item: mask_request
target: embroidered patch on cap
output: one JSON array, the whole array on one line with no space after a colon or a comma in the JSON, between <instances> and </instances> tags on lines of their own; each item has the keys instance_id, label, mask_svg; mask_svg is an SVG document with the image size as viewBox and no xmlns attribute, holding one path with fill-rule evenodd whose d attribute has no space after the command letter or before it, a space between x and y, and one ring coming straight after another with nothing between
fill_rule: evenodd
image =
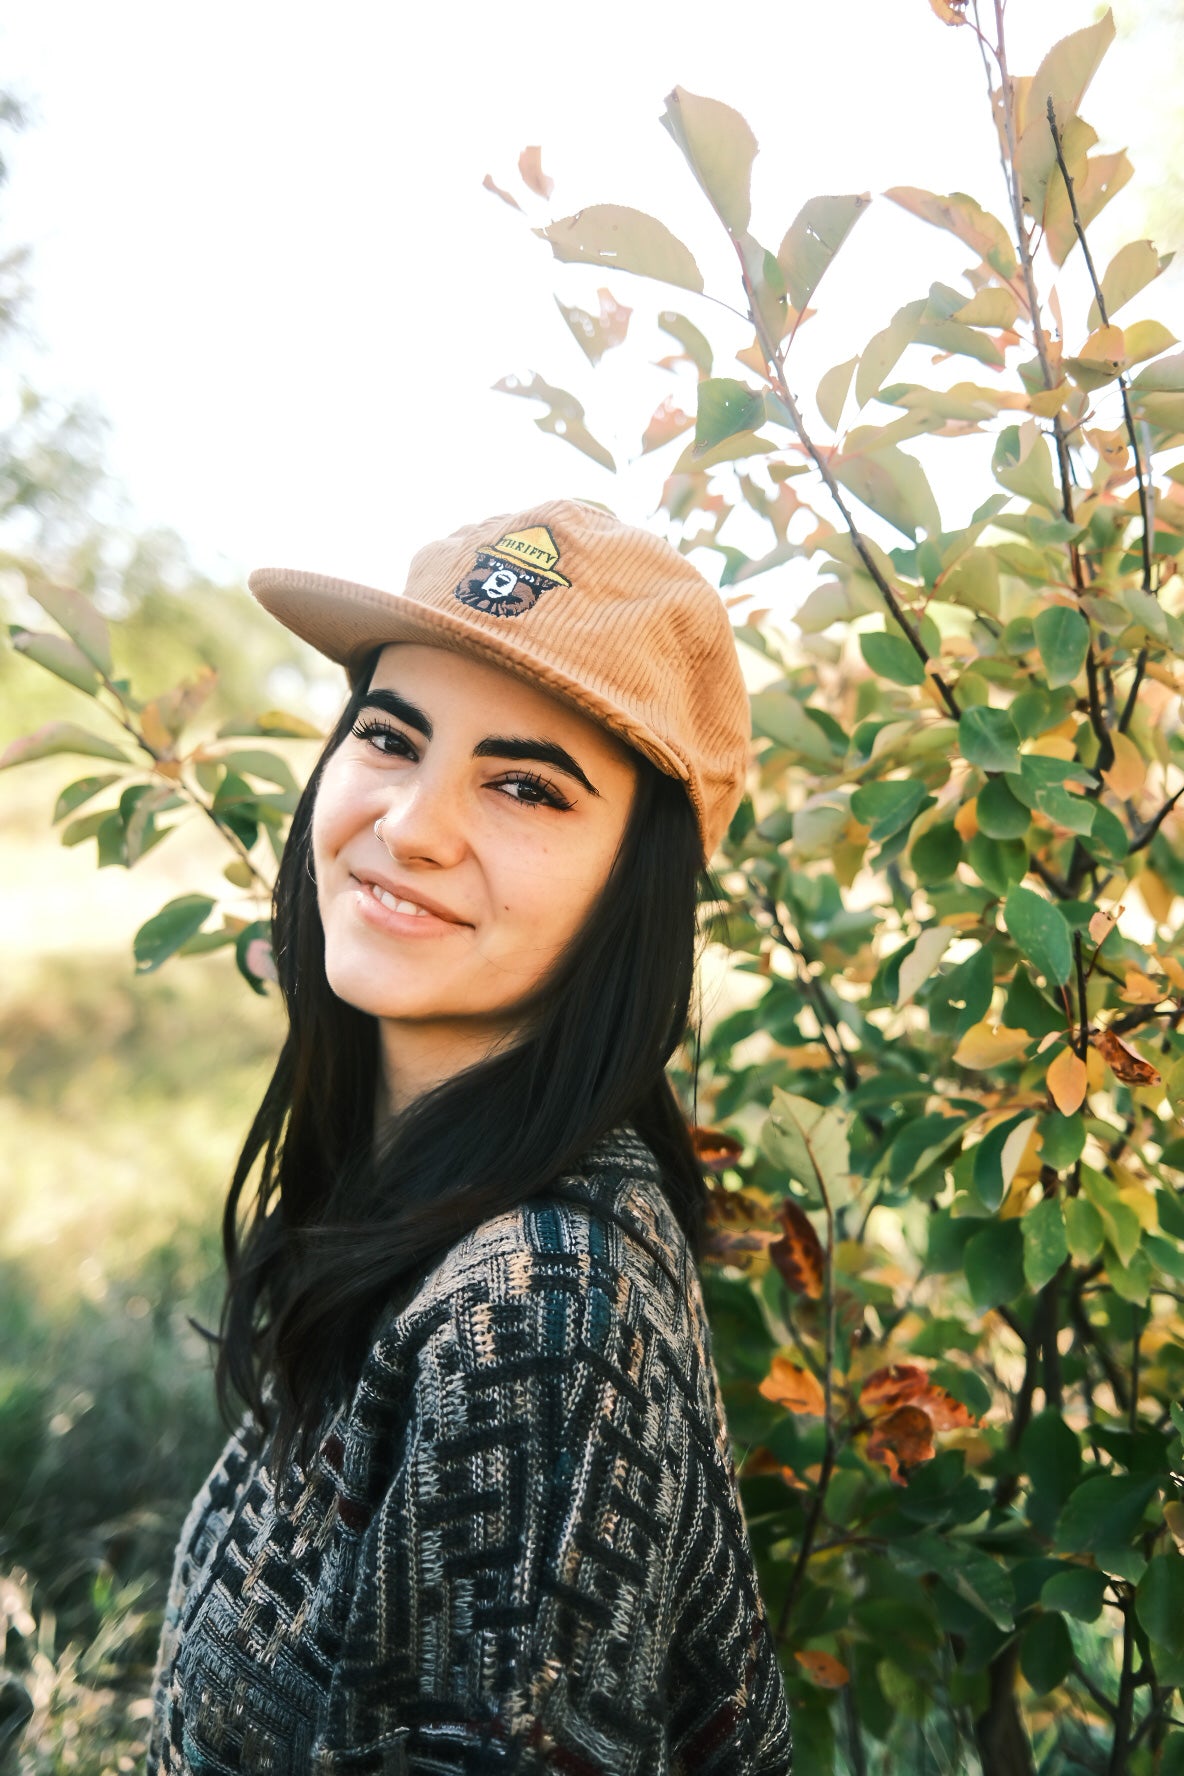
<instances>
[{"instance_id":1,"label":"embroidered patch on cap","mask_svg":"<svg viewBox=\"0 0 1184 1776\"><path fill-rule=\"evenodd\" d=\"M478 551L473 573L454 589L456 597L470 607L497 617L519 616L534 607L542 593L552 587L568 587L572 583L556 571L560 553L548 527L539 526L505 535L495 544Z\"/></svg>"}]
</instances>

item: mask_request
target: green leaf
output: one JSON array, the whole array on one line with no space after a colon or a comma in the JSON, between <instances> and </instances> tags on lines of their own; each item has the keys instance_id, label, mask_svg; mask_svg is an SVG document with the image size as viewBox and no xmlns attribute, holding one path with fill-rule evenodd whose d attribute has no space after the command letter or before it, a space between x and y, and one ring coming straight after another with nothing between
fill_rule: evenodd
<instances>
[{"instance_id":1,"label":"green leaf","mask_svg":"<svg viewBox=\"0 0 1184 1776\"><path fill-rule=\"evenodd\" d=\"M1099 1618L1104 1604L1107 1576L1104 1572L1092 1567L1076 1566L1056 1573L1046 1581L1041 1594L1041 1601L1046 1609L1062 1611L1082 1621L1093 1622Z\"/></svg>"},{"instance_id":2,"label":"green leaf","mask_svg":"<svg viewBox=\"0 0 1184 1776\"><path fill-rule=\"evenodd\" d=\"M906 348L914 339L926 306L924 298L903 306L895 315L891 322L871 339L861 355L856 376L856 398L861 408L876 395Z\"/></svg>"},{"instance_id":3,"label":"green leaf","mask_svg":"<svg viewBox=\"0 0 1184 1776\"><path fill-rule=\"evenodd\" d=\"M1004 777L1000 775L990 778L976 799L976 810L979 829L989 837L1001 840L1020 839L1027 833L1031 818L1030 813L1012 794Z\"/></svg>"},{"instance_id":4,"label":"green leaf","mask_svg":"<svg viewBox=\"0 0 1184 1776\"><path fill-rule=\"evenodd\" d=\"M1009 1574L1000 1563L962 1537L928 1534L897 1539L892 1555L907 1569L936 1573L967 1603L1003 1631L1011 1630L1014 1620L1014 1591Z\"/></svg>"},{"instance_id":5,"label":"green leaf","mask_svg":"<svg viewBox=\"0 0 1184 1776\"><path fill-rule=\"evenodd\" d=\"M253 775L273 784L286 792L299 794L299 787L289 765L279 756L263 750L245 750L223 755L223 761L231 771Z\"/></svg>"},{"instance_id":6,"label":"green leaf","mask_svg":"<svg viewBox=\"0 0 1184 1776\"><path fill-rule=\"evenodd\" d=\"M783 238L777 256L791 303L799 312L804 309L848 234L870 203L870 194L814 197L805 203Z\"/></svg>"},{"instance_id":7,"label":"green leaf","mask_svg":"<svg viewBox=\"0 0 1184 1776\"><path fill-rule=\"evenodd\" d=\"M1030 963L1051 983L1062 984L1068 981L1073 965L1072 941L1069 926L1062 912L1034 891L1018 885L1008 891L1003 911L1008 932L1016 946Z\"/></svg>"},{"instance_id":8,"label":"green leaf","mask_svg":"<svg viewBox=\"0 0 1184 1776\"><path fill-rule=\"evenodd\" d=\"M1018 736L1008 710L977 706L964 711L959 720L959 748L967 762L986 771L1019 771Z\"/></svg>"},{"instance_id":9,"label":"green leaf","mask_svg":"<svg viewBox=\"0 0 1184 1776\"><path fill-rule=\"evenodd\" d=\"M859 361L858 357L853 357L845 362L835 366L824 374L819 383L816 393L817 404L821 415L833 431L838 431L854 371Z\"/></svg>"},{"instance_id":10,"label":"green leaf","mask_svg":"<svg viewBox=\"0 0 1184 1776\"><path fill-rule=\"evenodd\" d=\"M1054 1111L1040 1120L1039 1130L1041 1141L1041 1161L1059 1172L1065 1171L1072 1167L1080 1157L1084 1146L1085 1134L1084 1120L1080 1114L1066 1116Z\"/></svg>"},{"instance_id":11,"label":"green leaf","mask_svg":"<svg viewBox=\"0 0 1184 1776\"><path fill-rule=\"evenodd\" d=\"M662 310L658 316L658 326L680 344L683 350L703 376L710 375L713 359L712 348L705 336L685 317L673 310Z\"/></svg>"},{"instance_id":12,"label":"green leaf","mask_svg":"<svg viewBox=\"0 0 1184 1776\"><path fill-rule=\"evenodd\" d=\"M983 210L973 198L961 192L955 192L945 197L914 187L894 187L883 194L924 221L952 233L969 246L996 271L1005 278L1011 279L1018 269L1009 229L994 215Z\"/></svg>"},{"instance_id":13,"label":"green leaf","mask_svg":"<svg viewBox=\"0 0 1184 1776\"><path fill-rule=\"evenodd\" d=\"M786 748L813 764L823 767L833 767L836 761L832 746L821 726L812 720L800 703L788 692L771 689L753 694L751 701L751 713L754 732Z\"/></svg>"},{"instance_id":14,"label":"green leaf","mask_svg":"<svg viewBox=\"0 0 1184 1776\"><path fill-rule=\"evenodd\" d=\"M534 232L548 241L556 258L563 262L591 263L609 270L620 270L702 293L703 279L689 250L657 219L629 207L613 205L593 205Z\"/></svg>"},{"instance_id":15,"label":"green leaf","mask_svg":"<svg viewBox=\"0 0 1184 1776\"><path fill-rule=\"evenodd\" d=\"M1161 258L1150 239L1126 243L1111 259L1101 279L1101 289L1108 319L1112 319L1122 306L1157 277L1167 266L1174 255L1169 254ZM1103 324L1098 304L1094 298L1088 311L1087 326L1091 332Z\"/></svg>"},{"instance_id":16,"label":"green leaf","mask_svg":"<svg viewBox=\"0 0 1184 1776\"><path fill-rule=\"evenodd\" d=\"M973 1150L973 1180L975 1192L983 1206L991 1210L999 1207L1015 1174L1036 1120L1029 1112L1020 1112L993 1126ZM1026 1243L1025 1239L1025 1270L1026 1266Z\"/></svg>"},{"instance_id":17,"label":"green leaf","mask_svg":"<svg viewBox=\"0 0 1184 1776\"><path fill-rule=\"evenodd\" d=\"M1064 1217L1060 1203L1055 1196L1049 1196L1026 1212L1022 1218L1024 1274L1030 1290L1039 1291L1056 1274L1068 1256L1068 1247Z\"/></svg>"},{"instance_id":18,"label":"green leaf","mask_svg":"<svg viewBox=\"0 0 1184 1776\"><path fill-rule=\"evenodd\" d=\"M26 580L27 590L36 602L52 617L98 671L107 678L112 677L113 669L108 626L91 601L77 590L41 580L31 573Z\"/></svg>"},{"instance_id":19,"label":"green leaf","mask_svg":"<svg viewBox=\"0 0 1184 1776\"><path fill-rule=\"evenodd\" d=\"M659 120L679 148L691 170L724 225L734 237L747 231L750 217L750 180L752 163L759 147L744 116L720 101L696 95L677 85L666 98L666 109Z\"/></svg>"},{"instance_id":20,"label":"green leaf","mask_svg":"<svg viewBox=\"0 0 1184 1776\"><path fill-rule=\"evenodd\" d=\"M495 391L543 402L548 406L548 413L534 420L537 428L564 440L611 472L615 472L615 462L610 453L587 429L582 404L568 392L548 384L535 373L527 383L513 375L506 376L493 385Z\"/></svg>"},{"instance_id":21,"label":"green leaf","mask_svg":"<svg viewBox=\"0 0 1184 1776\"><path fill-rule=\"evenodd\" d=\"M860 634L859 642L862 655L871 670L891 682L907 686L921 685L925 678L924 663L909 642L902 637L879 632Z\"/></svg>"},{"instance_id":22,"label":"green leaf","mask_svg":"<svg viewBox=\"0 0 1184 1776\"><path fill-rule=\"evenodd\" d=\"M829 1200L832 1207L842 1206L850 1197L848 1118L833 1108L820 1106L812 1101L775 1087L770 1110L762 1135L762 1147L771 1159L807 1190L809 1199L820 1202Z\"/></svg>"},{"instance_id":23,"label":"green leaf","mask_svg":"<svg viewBox=\"0 0 1184 1776\"><path fill-rule=\"evenodd\" d=\"M868 449L859 448L860 432L848 434L844 455L832 458L830 468L835 478L861 501L911 540L915 540L919 528L934 537L941 532L940 516L934 495L919 461L894 445Z\"/></svg>"},{"instance_id":24,"label":"green leaf","mask_svg":"<svg viewBox=\"0 0 1184 1776\"><path fill-rule=\"evenodd\" d=\"M1001 1305L1015 1299L1025 1288L1022 1233L1019 1224L1014 1220L990 1222L968 1240L964 1255L965 1274L972 1302L976 1308L985 1309Z\"/></svg>"},{"instance_id":25,"label":"green leaf","mask_svg":"<svg viewBox=\"0 0 1184 1776\"><path fill-rule=\"evenodd\" d=\"M246 720L237 718L227 722L218 729L218 737L250 737L323 739L324 735L321 729L299 716L275 710L264 712L254 718Z\"/></svg>"},{"instance_id":26,"label":"green leaf","mask_svg":"<svg viewBox=\"0 0 1184 1776\"><path fill-rule=\"evenodd\" d=\"M1006 427L999 435L992 460L995 477L1005 488L1032 503L1043 505L1047 509L1060 515L1061 503L1053 477L1052 460L1047 443L1042 433L1013 426Z\"/></svg>"},{"instance_id":27,"label":"green leaf","mask_svg":"<svg viewBox=\"0 0 1184 1776\"><path fill-rule=\"evenodd\" d=\"M1055 1409L1046 1409L1032 1418L1021 1437L1019 1452L1023 1470L1030 1476L1031 1486L1027 1503L1027 1514L1034 1527L1046 1536L1051 1535L1063 1503L1079 1480L1082 1464L1081 1447L1078 1437Z\"/></svg>"},{"instance_id":28,"label":"green leaf","mask_svg":"<svg viewBox=\"0 0 1184 1776\"><path fill-rule=\"evenodd\" d=\"M111 784L120 780L118 774L103 774L80 779L66 787L58 796L52 818L52 823L57 824Z\"/></svg>"},{"instance_id":29,"label":"green leaf","mask_svg":"<svg viewBox=\"0 0 1184 1776\"><path fill-rule=\"evenodd\" d=\"M1121 1264L1129 1267L1137 1252L1142 1238L1142 1226L1133 1210L1122 1200L1117 1186L1111 1178L1095 1170L1092 1166L1082 1165L1080 1174L1083 1191L1099 1214L1105 1233Z\"/></svg>"},{"instance_id":30,"label":"green leaf","mask_svg":"<svg viewBox=\"0 0 1184 1776\"><path fill-rule=\"evenodd\" d=\"M1064 1205L1067 1242L1074 1260L1080 1264L1089 1264L1101 1252L1104 1241L1104 1229L1101 1218L1093 1204L1081 1198L1068 1198Z\"/></svg>"},{"instance_id":31,"label":"green leaf","mask_svg":"<svg viewBox=\"0 0 1184 1776\"><path fill-rule=\"evenodd\" d=\"M31 631L11 624L9 631L13 649L88 695L94 696L100 687L100 678L94 666L84 653L69 639L55 634Z\"/></svg>"},{"instance_id":32,"label":"green leaf","mask_svg":"<svg viewBox=\"0 0 1184 1776\"><path fill-rule=\"evenodd\" d=\"M171 901L137 931L134 940L134 954L137 974L154 971L183 944L196 934L213 908L214 902L209 896L188 893Z\"/></svg>"},{"instance_id":33,"label":"green leaf","mask_svg":"<svg viewBox=\"0 0 1184 1776\"><path fill-rule=\"evenodd\" d=\"M1069 1496L1060 1517L1057 1534L1058 1544L1071 1552L1089 1552L1128 1545L1139 1530L1146 1507L1158 1488L1158 1479L1140 1476L1095 1474L1080 1483Z\"/></svg>"},{"instance_id":34,"label":"green leaf","mask_svg":"<svg viewBox=\"0 0 1184 1776\"><path fill-rule=\"evenodd\" d=\"M1036 1038L1055 1032L1063 1032L1066 1027L1065 1013L1036 988L1022 962L1017 967L1003 1010L1001 1021L1008 1028L1022 1030Z\"/></svg>"},{"instance_id":35,"label":"green leaf","mask_svg":"<svg viewBox=\"0 0 1184 1776\"><path fill-rule=\"evenodd\" d=\"M127 766L131 762L118 747L71 722L55 721L45 725L32 734L12 741L0 756L0 770L58 754L67 753L113 760Z\"/></svg>"},{"instance_id":36,"label":"green leaf","mask_svg":"<svg viewBox=\"0 0 1184 1776\"><path fill-rule=\"evenodd\" d=\"M765 406L762 394L731 378L707 378L699 386L693 457L697 457L735 434L752 431L765 420Z\"/></svg>"},{"instance_id":37,"label":"green leaf","mask_svg":"<svg viewBox=\"0 0 1184 1776\"><path fill-rule=\"evenodd\" d=\"M1044 1695L1060 1686L1072 1667L1074 1656L1073 1644L1063 1616L1057 1613L1040 1613L1026 1628L1020 1640L1020 1667L1024 1677L1037 1695Z\"/></svg>"},{"instance_id":38,"label":"green leaf","mask_svg":"<svg viewBox=\"0 0 1184 1776\"><path fill-rule=\"evenodd\" d=\"M910 853L910 860L920 885L925 886L948 880L954 873L963 855L962 839L951 822L940 822L913 838Z\"/></svg>"},{"instance_id":39,"label":"green leaf","mask_svg":"<svg viewBox=\"0 0 1184 1776\"><path fill-rule=\"evenodd\" d=\"M879 843L908 827L924 806L932 802L923 784L914 779L891 779L863 786L854 792L851 801L851 810L857 820L871 828L871 839Z\"/></svg>"},{"instance_id":40,"label":"green leaf","mask_svg":"<svg viewBox=\"0 0 1184 1776\"><path fill-rule=\"evenodd\" d=\"M1049 685L1055 688L1072 684L1084 667L1089 645L1089 624L1079 612L1061 604L1053 604L1040 611L1033 624L1037 647L1044 665Z\"/></svg>"}]
</instances>

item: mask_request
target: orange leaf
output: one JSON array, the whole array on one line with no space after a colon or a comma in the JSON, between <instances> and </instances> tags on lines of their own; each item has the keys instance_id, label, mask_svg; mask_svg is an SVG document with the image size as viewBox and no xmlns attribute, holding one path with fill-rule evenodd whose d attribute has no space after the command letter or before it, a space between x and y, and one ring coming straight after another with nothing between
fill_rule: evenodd
<instances>
[{"instance_id":1,"label":"orange leaf","mask_svg":"<svg viewBox=\"0 0 1184 1776\"><path fill-rule=\"evenodd\" d=\"M482 182L484 188L498 197L504 202L517 210L521 211L521 206L514 197L496 184L490 174L486 174Z\"/></svg>"},{"instance_id":2,"label":"orange leaf","mask_svg":"<svg viewBox=\"0 0 1184 1776\"><path fill-rule=\"evenodd\" d=\"M961 804L955 814L953 823L961 839L967 843L978 833L977 808L977 798L971 798Z\"/></svg>"},{"instance_id":3,"label":"orange leaf","mask_svg":"<svg viewBox=\"0 0 1184 1776\"><path fill-rule=\"evenodd\" d=\"M727 1169L735 1165L743 1150L743 1144L732 1136L720 1131L692 1124L690 1131L696 1159L704 1169L715 1172Z\"/></svg>"},{"instance_id":4,"label":"orange leaf","mask_svg":"<svg viewBox=\"0 0 1184 1776\"><path fill-rule=\"evenodd\" d=\"M1120 996L1125 1003L1150 1005L1157 1003L1164 996L1158 984L1141 970L1135 969L1127 969L1123 988Z\"/></svg>"},{"instance_id":5,"label":"orange leaf","mask_svg":"<svg viewBox=\"0 0 1184 1776\"><path fill-rule=\"evenodd\" d=\"M694 418L683 411L672 397L667 396L660 404L650 419L642 438L642 455L658 448L690 429L695 423Z\"/></svg>"},{"instance_id":6,"label":"orange leaf","mask_svg":"<svg viewBox=\"0 0 1184 1776\"><path fill-rule=\"evenodd\" d=\"M1113 928L1117 919L1123 911L1124 907L1120 906L1116 908L1100 909L1091 916L1088 927L1090 937L1098 945L1102 944Z\"/></svg>"},{"instance_id":7,"label":"orange leaf","mask_svg":"<svg viewBox=\"0 0 1184 1776\"><path fill-rule=\"evenodd\" d=\"M885 1467L891 1478L903 1482L909 1469L934 1458L933 1428L929 1416L918 1405L903 1405L876 1420L868 1437L866 1452L869 1459Z\"/></svg>"},{"instance_id":8,"label":"orange leaf","mask_svg":"<svg viewBox=\"0 0 1184 1776\"><path fill-rule=\"evenodd\" d=\"M784 1230L781 1237L769 1247L769 1255L790 1289L811 1299L819 1299L823 1291L824 1253L818 1236L804 1212L794 1203L785 1199L780 1206L780 1219Z\"/></svg>"},{"instance_id":9,"label":"orange leaf","mask_svg":"<svg viewBox=\"0 0 1184 1776\"><path fill-rule=\"evenodd\" d=\"M849 1671L838 1659L822 1650L804 1650L795 1653L795 1659L814 1683L824 1688L839 1689L849 1682Z\"/></svg>"},{"instance_id":10,"label":"orange leaf","mask_svg":"<svg viewBox=\"0 0 1184 1776\"><path fill-rule=\"evenodd\" d=\"M759 1384L759 1391L764 1397L784 1406L792 1412L822 1417L825 1411L825 1396L822 1386L814 1375L779 1355L774 1355L769 1375Z\"/></svg>"},{"instance_id":11,"label":"orange leaf","mask_svg":"<svg viewBox=\"0 0 1184 1776\"><path fill-rule=\"evenodd\" d=\"M549 198L554 188L554 181L543 173L541 162L541 146L535 145L524 148L519 158L518 166L520 174L526 186L538 196Z\"/></svg>"},{"instance_id":12,"label":"orange leaf","mask_svg":"<svg viewBox=\"0 0 1184 1776\"><path fill-rule=\"evenodd\" d=\"M1066 1048L1060 1052L1049 1066L1046 1078L1048 1089L1058 1110L1064 1115L1070 1115L1079 1109L1085 1098L1088 1082L1086 1063L1070 1049Z\"/></svg>"},{"instance_id":13,"label":"orange leaf","mask_svg":"<svg viewBox=\"0 0 1184 1776\"><path fill-rule=\"evenodd\" d=\"M1162 1078L1160 1072L1111 1029L1103 1029L1094 1033L1092 1041L1095 1048L1120 1081L1127 1084L1148 1085L1158 1084Z\"/></svg>"}]
</instances>

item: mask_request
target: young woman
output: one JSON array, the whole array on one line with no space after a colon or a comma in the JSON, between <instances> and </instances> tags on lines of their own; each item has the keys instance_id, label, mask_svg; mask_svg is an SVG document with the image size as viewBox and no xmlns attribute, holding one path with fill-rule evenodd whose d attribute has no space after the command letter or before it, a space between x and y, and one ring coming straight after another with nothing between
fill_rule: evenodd
<instances>
[{"instance_id":1,"label":"young woman","mask_svg":"<svg viewBox=\"0 0 1184 1776\"><path fill-rule=\"evenodd\" d=\"M706 1192L664 1067L686 1028L693 973L698 877L740 800L747 753L747 701L726 616L716 592L670 546L587 505L563 501L467 528L419 552L402 596L304 573L263 570L251 591L281 621L348 669L353 690L296 810L275 893L275 957L290 1030L236 1170L223 1222L229 1274L218 1363L219 1394L248 1408L183 1528L161 1643L150 1772L344 1772L593 1776L785 1776L791 1761L785 1693L741 1511L698 1278Z\"/></svg>"}]
</instances>

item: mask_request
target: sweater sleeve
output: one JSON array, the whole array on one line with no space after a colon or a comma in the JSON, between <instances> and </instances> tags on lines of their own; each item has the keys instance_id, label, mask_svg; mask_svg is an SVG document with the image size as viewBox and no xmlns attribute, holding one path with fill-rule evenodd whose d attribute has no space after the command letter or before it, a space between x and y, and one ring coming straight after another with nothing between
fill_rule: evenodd
<instances>
[{"instance_id":1,"label":"sweater sleeve","mask_svg":"<svg viewBox=\"0 0 1184 1776\"><path fill-rule=\"evenodd\" d=\"M562 1772L564 1776L664 1776L671 1768L667 1685L671 1595L671 1543L680 1499L682 1442L672 1421L675 1391L655 1373L660 1333L640 1324L636 1285L622 1277L590 1280L586 1253L582 1275L526 1273L508 1299L489 1300L474 1290L449 1299L418 1350L411 1408L386 1492L359 1537L355 1584L333 1681L322 1768L474 1776L476 1772Z\"/></svg>"}]
</instances>

